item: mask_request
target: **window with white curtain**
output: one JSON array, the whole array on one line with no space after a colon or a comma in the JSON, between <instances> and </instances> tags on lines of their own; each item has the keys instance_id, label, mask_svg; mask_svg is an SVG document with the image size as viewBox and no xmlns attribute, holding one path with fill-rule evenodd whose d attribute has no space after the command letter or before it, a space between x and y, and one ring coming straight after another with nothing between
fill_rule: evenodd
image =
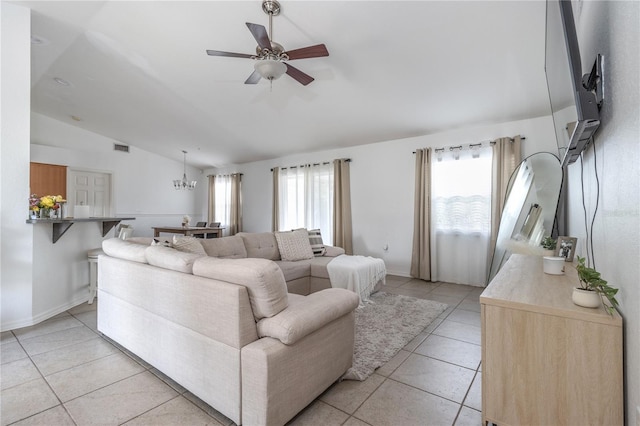
<instances>
[{"instance_id":1,"label":"window with white curtain","mask_svg":"<svg viewBox=\"0 0 640 426\"><path fill-rule=\"evenodd\" d=\"M214 221L221 223L220 227L228 227L231 221L231 209L232 187L232 175L216 175L215 180Z\"/></svg>"},{"instance_id":2,"label":"window with white curtain","mask_svg":"<svg viewBox=\"0 0 640 426\"><path fill-rule=\"evenodd\" d=\"M484 285L486 275L491 219L491 186L492 150L490 146L454 150L436 154L432 162L431 198L432 266L432 280L474 285Z\"/></svg>"},{"instance_id":3,"label":"window with white curtain","mask_svg":"<svg viewBox=\"0 0 640 426\"><path fill-rule=\"evenodd\" d=\"M280 230L291 230L299 228L320 229L323 240L326 244L332 244L333 217L333 167L331 163L323 164L299 166L280 169L279 178L279 210L280 214L279 221Z\"/></svg>"}]
</instances>

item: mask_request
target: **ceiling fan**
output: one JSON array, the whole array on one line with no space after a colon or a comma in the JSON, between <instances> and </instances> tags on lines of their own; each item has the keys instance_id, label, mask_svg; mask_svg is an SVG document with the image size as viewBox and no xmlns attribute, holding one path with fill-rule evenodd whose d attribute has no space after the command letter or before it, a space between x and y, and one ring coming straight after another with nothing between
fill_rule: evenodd
<instances>
[{"instance_id":1,"label":"ceiling fan","mask_svg":"<svg viewBox=\"0 0 640 426\"><path fill-rule=\"evenodd\" d=\"M326 46L322 44L286 51L283 46L273 41L272 34L272 18L280 13L281 7L277 0L263 0L262 9L269 17L269 31L268 35L264 26L247 22L246 24L258 44L255 55L211 50L206 51L209 56L220 56L255 59L254 71L245 82L245 84L257 84L262 77L271 82L279 78L285 73L305 86L312 82L314 78L287 63L292 60L328 56L329 54Z\"/></svg>"}]
</instances>

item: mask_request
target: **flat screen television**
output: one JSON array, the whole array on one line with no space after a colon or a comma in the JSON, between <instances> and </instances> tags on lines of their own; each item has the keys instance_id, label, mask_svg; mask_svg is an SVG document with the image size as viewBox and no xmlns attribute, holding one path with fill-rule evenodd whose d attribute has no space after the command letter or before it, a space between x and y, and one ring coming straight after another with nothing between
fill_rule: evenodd
<instances>
[{"instance_id":1,"label":"flat screen television","mask_svg":"<svg viewBox=\"0 0 640 426\"><path fill-rule=\"evenodd\" d=\"M546 7L545 73L559 152L563 167L576 161L582 152L588 145L591 137L600 126L599 103L596 88L600 78L601 56L597 58L591 73L583 76L578 42L571 1L559 0L547 0Z\"/></svg>"}]
</instances>

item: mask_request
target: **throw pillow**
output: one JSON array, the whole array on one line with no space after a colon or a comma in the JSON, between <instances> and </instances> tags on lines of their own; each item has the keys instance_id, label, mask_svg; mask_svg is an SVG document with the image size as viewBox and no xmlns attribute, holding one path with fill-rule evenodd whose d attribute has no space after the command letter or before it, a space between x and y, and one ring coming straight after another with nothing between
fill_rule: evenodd
<instances>
[{"instance_id":1,"label":"throw pillow","mask_svg":"<svg viewBox=\"0 0 640 426\"><path fill-rule=\"evenodd\" d=\"M304 229L299 229L294 231L278 232L274 233L282 260L289 261L294 261L313 258L314 256L309 240L308 232Z\"/></svg>"},{"instance_id":2,"label":"throw pillow","mask_svg":"<svg viewBox=\"0 0 640 426\"><path fill-rule=\"evenodd\" d=\"M183 252L198 254L206 256L206 253L200 242L195 238L191 236L185 236L173 235L173 248Z\"/></svg>"},{"instance_id":3,"label":"throw pillow","mask_svg":"<svg viewBox=\"0 0 640 426\"><path fill-rule=\"evenodd\" d=\"M314 229L308 231L309 240L314 256L322 256L326 253L326 249L323 243L320 229Z\"/></svg>"},{"instance_id":4,"label":"throw pillow","mask_svg":"<svg viewBox=\"0 0 640 426\"><path fill-rule=\"evenodd\" d=\"M157 245L167 247L171 247L171 243L169 241L165 240L161 240L154 238L151 242L150 246L155 246Z\"/></svg>"}]
</instances>

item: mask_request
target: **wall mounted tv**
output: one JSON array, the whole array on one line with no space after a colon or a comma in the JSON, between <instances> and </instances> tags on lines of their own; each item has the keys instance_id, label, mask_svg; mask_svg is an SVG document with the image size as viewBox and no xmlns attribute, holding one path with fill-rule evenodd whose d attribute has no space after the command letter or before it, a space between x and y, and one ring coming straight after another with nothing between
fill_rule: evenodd
<instances>
[{"instance_id":1,"label":"wall mounted tv","mask_svg":"<svg viewBox=\"0 0 640 426\"><path fill-rule=\"evenodd\" d=\"M600 125L599 107L602 101L602 57L598 55L590 74L582 74L581 58L580 54L571 2L570 0L547 0L546 15L545 71L558 147L563 167L576 161L583 150L587 148L591 137Z\"/></svg>"}]
</instances>

